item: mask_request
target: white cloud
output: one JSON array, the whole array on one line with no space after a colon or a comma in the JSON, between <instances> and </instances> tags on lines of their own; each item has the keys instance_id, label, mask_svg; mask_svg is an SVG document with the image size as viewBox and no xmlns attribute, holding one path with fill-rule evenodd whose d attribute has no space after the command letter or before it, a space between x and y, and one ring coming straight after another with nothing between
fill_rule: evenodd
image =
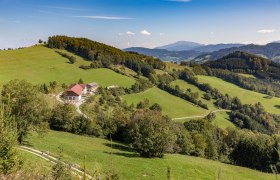
<instances>
[{"instance_id":1,"label":"white cloud","mask_svg":"<svg viewBox=\"0 0 280 180\"><path fill-rule=\"evenodd\" d=\"M113 16L73 16L76 17L81 18L96 19L112 20L126 20L133 19L128 17Z\"/></svg>"},{"instance_id":2,"label":"white cloud","mask_svg":"<svg viewBox=\"0 0 280 180\"><path fill-rule=\"evenodd\" d=\"M211 35L214 35L214 32L210 32Z\"/></svg>"},{"instance_id":3,"label":"white cloud","mask_svg":"<svg viewBox=\"0 0 280 180\"><path fill-rule=\"evenodd\" d=\"M159 33L160 36L164 36L166 34L164 33Z\"/></svg>"},{"instance_id":4,"label":"white cloud","mask_svg":"<svg viewBox=\"0 0 280 180\"><path fill-rule=\"evenodd\" d=\"M125 33L129 36L134 36L136 34L130 31L128 31Z\"/></svg>"},{"instance_id":5,"label":"white cloud","mask_svg":"<svg viewBox=\"0 0 280 180\"><path fill-rule=\"evenodd\" d=\"M152 34L146 30L142 30L140 33L145 36L150 36Z\"/></svg>"},{"instance_id":6,"label":"white cloud","mask_svg":"<svg viewBox=\"0 0 280 180\"><path fill-rule=\"evenodd\" d=\"M273 29L260 29L262 30L258 30L257 32L262 34L273 33L277 30Z\"/></svg>"},{"instance_id":7,"label":"white cloud","mask_svg":"<svg viewBox=\"0 0 280 180\"><path fill-rule=\"evenodd\" d=\"M186 3L187 2L191 2L193 0L169 0L167 1L174 2L182 2Z\"/></svg>"}]
</instances>

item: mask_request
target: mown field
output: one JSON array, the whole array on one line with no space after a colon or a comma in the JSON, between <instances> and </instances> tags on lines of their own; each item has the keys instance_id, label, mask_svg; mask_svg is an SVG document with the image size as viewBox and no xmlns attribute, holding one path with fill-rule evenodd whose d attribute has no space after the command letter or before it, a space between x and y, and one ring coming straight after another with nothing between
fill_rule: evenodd
<instances>
[{"instance_id":1,"label":"mown field","mask_svg":"<svg viewBox=\"0 0 280 180\"><path fill-rule=\"evenodd\" d=\"M83 59L76 56L78 61L74 65L68 63L68 59L64 58L58 54L54 50L41 46L35 46L27 48L18 50L6 51L0 51L0 85L13 79L24 79L35 84L42 83L48 83L51 81L56 81L60 83L64 83L69 84L77 82L81 78L86 82L98 82L100 85L105 86L115 85L129 87L134 84L135 80L131 78L118 74L111 70L102 68L101 69L87 70L83 70L77 67L80 65L89 62L83 62Z\"/></svg>"},{"instance_id":2,"label":"mown field","mask_svg":"<svg viewBox=\"0 0 280 180\"><path fill-rule=\"evenodd\" d=\"M250 104L254 104L258 102L262 103L266 110L271 113L280 114L280 98L275 97L271 98L267 95L255 92L241 88L238 86L231 83L225 81L219 78L208 76L197 76L198 79L200 83L207 83L211 85L213 87L219 89L219 91L225 94L227 93L228 94L232 97L238 97L241 101L243 103Z\"/></svg>"},{"instance_id":3,"label":"mown field","mask_svg":"<svg viewBox=\"0 0 280 180\"><path fill-rule=\"evenodd\" d=\"M130 104L134 103L134 105L145 99L148 99L151 105L154 103L158 103L162 108L164 114L168 115L173 118L179 118L189 116L202 115L207 114L208 111L197 106L195 106L187 101L169 94L169 93L166 92L155 87L150 89L149 89L144 92L136 94L132 94L123 96L121 97L125 100Z\"/></svg>"},{"instance_id":4,"label":"mown field","mask_svg":"<svg viewBox=\"0 0 280 180\"><path fill-rule=\"evenodd\" d=\"M82 165L84 154L87 158L87 168L89 172L98 171L102 173L112 169L118 173L121 179L167 179L167 167L171 168L172 179L219 179L224 179L231 180L236 179L241 180L250 179L258 180L275 179L274 175L236 166L226 164L201 158L187 156L174 154L175 155L167 155L162 159L156 158L152 159L140 158L137 153L132 152L124 145L108 141L103 139L81 136L71 134L62 132L51 131L42 138L34 134L31 135L27 138L30 145L42 151L49 151L54 154L58 154L59 150L59 147L63 147L62 159L73 164Z\"/></svg>"}]
</instances>

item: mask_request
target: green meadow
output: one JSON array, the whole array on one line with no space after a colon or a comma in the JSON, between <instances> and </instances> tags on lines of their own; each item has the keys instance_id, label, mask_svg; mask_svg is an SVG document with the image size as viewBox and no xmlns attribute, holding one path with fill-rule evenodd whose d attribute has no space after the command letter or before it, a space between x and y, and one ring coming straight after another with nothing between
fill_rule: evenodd
<instances>
[{"instance_id":1,"label":"green meadow","mask_svg":"<svg viewBox=\"0 0 280 180\"><path fill-rule=\"evenodd\" d=\"M212 123L217 126L223 129L227 128L229 127L234 128L235 126L230 120L229 114L226 112L217 112L216 114L216 118L214 119Z\"/></svg>"},{"instance_id":2,"label":"green meadow","mask_svg":"<svg viewBox=\"0 0 280 180\"><path fill-rule=\"evenodd\" d=\"M47 175L48 174L49 174L53 165L52 163L43 159L42 159L35 155L28 152L22 151L23 150L18 150L19 153L21 158L23 159L23 166L22 170L26 171L27 173L28 171L30 172Z\"/></svg>"},{"instance_id":3,"label":"green meadow","mask_svg":"<svg viewBox=\"0 0 280 180\"><path fill-rule=\"evenodd\" d=\"M86 154L86 159L87 169L90 174L96 171L103 173L109 170L113 170L118 173L121 179L157 179L161 180L167 178L167 167L171 167L171 173L172 179L210 179L245 180L251 179L254 180L262 180L275 179L274 175L260 172L246 168L225 164L219 162L206 159L175 154L172 155L168 154L162 159L158 158L150 159L138 157L138 154L133 152L125 145L113 142L103 139L81 136L63 132L50 131L49 133L42 137L34 134L29 135L27 140L32 147L44 151L48 151L55 155L59 154L59 147L63 147L62 153L62 159L72 164L83 165L83 158Z\"/></svg>"},{"instance_id":4,"label":"green meadow","mask_svg":"<svg viewBox=\"0 0 280 180\"><path fill-rule=\"evenodd\" d=\"M134 103L134 105L145 99L148 99L151 105L154 103L158 103L162 108L163 113L173 118L178 118L190 116L201 115L207 114L208 111L197 106L196 106L189 102L177 97L170 94L158 88L154 87L150 89L149 89L144 92L143 92L136 94L131 94L122 96L122 98L128 102L130 104Z\"/></svg>"},{"instance_id":5,"label":"green meadow","mask_svg":"<svg viewBox=\"0 0 280 180\"><path fill-rule=\"evenodd\" d=\"M68 59L64 58L55 52L55 50L51 49L41 46L35 46L27 48L16 50L4 51L0 51L0 85L13 79L24 79L35 84L44 83L48 83L51 81L56 81L60 83L64 83L69 84L77 82L81 78L86 82L98 82L100 85L105 86L115 85L129 87L134 84L135 80L131 78L118 74L111 70L103 68L99 69L85 70L79 68L78 66L82 64L88 63L81 58L77 57L77 62L74 64L69 64Z\"/></svg>"},{"instance_id":6,"label":"green meadow","mask_svg":"<svg viewBox=\"0 0 280 180\"><path fill-rule=\"evenodd\" d=\"M171 85L174 86L178 85L180 88L181 89L185 91L188 89L191 89L192 92L198 92L199 94L199 99L197 100L200 100L208 106L209 110L213 110L218 109L213 105L214 101L212 100L208 101L203 98L203 94L204 94L206 93L202 91L195 86L182 80L176 80L172 82Z\"/></svg>"},{"instance_id":7,"label":"green meadow","mask_svg":"<svg viewBox=\"0 0 280 180\"><path fill-rule=\"evenodd\" d=\"M231 83L225 81L219 78L208 76L197 76L198 79L200 83L207 83L211 85L213 87L219 89L219 91L223 93L224 94L228 94L232 97L238 97L241 101L243 103L250 104L254 104L259 102L264 106L267 111L271 113L280 114L280 98L274 97L272 98L265 94L260 94L262 93L255 92L241 88L238 86Z\"/></svg>"},{"instance_id":8,"label":"green meadow","mask_svg":"<svg viewBox=\"0 0 280 180\"><path fill-rule=\"evenodd\" d=\"M198 92L199 94L199 100L200 100L207 105L210 111L213 110L211 111L218 109L213 103L215 102L212 100L208 101L203 98L203 94L205 94L205 93L195 86L189 83L182 80L176 80L171 83L171 85L175 86L177 85L183 90L191 89L192 92ZM214 114L216 114L216 117L212 123L223 129L229 127L235 127L234 124L229 121L229 115L225 112L218 112ZM183 122L188 120L190 119L182 119L177 121Z\"/></svg>"}]
</instances>

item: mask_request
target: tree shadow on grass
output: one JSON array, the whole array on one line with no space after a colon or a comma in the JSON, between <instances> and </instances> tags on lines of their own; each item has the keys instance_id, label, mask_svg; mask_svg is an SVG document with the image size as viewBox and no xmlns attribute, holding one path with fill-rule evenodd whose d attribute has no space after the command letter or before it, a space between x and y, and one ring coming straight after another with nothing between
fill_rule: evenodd
<instances>
[{"instance_id":1,"label":"tree shadow on grass","mask_svg":"<svg viewBox=\"0 0 280 180\"><path fill-rule=\"evenodd\" d=\"M280 105L276 105L273 107L277 107L276 108L280 109Z\"/></svg>"},{"instance_id":2,"label":"tree shadow on grass","mask_svg":"<svg viewBox=\"0 0 280 180\"><path fill-rule=\"evenodd\" d=\"M139 154L135 153L129 153L115 152L109 152L105 151L103 152L107 154L121 156L131 158L136 158L140 157Z\"/></svg>"},{"instance_id":3,"label":"tree shadow on grass","mask_svg":"<svg viewBox=\"0 0 280 180\"><path fill-rule=\"evenodd\" d=\"M115 149L123 151L132 152L133 152L135 151L131 148L127 146L119 144L116 144L104 143L105 146Z\"/></svg>"},{"instance_id":4,"label":"tree shadow on grass","mask_svg":"<svg viewBox=\"0 0 280 180\"><path fill-rule=\"evenodd\" d=\"M268 95L266 96L265 96L262 98L268 99L272 99L273 97Z\"/></svg>"}]
</instances>

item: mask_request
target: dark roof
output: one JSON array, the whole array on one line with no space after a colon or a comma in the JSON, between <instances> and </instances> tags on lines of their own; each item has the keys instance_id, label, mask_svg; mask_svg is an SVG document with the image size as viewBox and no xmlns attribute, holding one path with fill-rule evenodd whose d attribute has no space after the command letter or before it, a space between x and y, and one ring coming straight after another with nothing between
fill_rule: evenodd
<instances>
[{"instance_id":1,"label":"dark roof","mask_svg":"<svg viewBox=\"0 0 280 180\"><path fill-rule=\"evenodd\" d=\"M90 83L86 85L91 88L97 87L100 86L96 83Z\"/></svg>"}]
</instances>

